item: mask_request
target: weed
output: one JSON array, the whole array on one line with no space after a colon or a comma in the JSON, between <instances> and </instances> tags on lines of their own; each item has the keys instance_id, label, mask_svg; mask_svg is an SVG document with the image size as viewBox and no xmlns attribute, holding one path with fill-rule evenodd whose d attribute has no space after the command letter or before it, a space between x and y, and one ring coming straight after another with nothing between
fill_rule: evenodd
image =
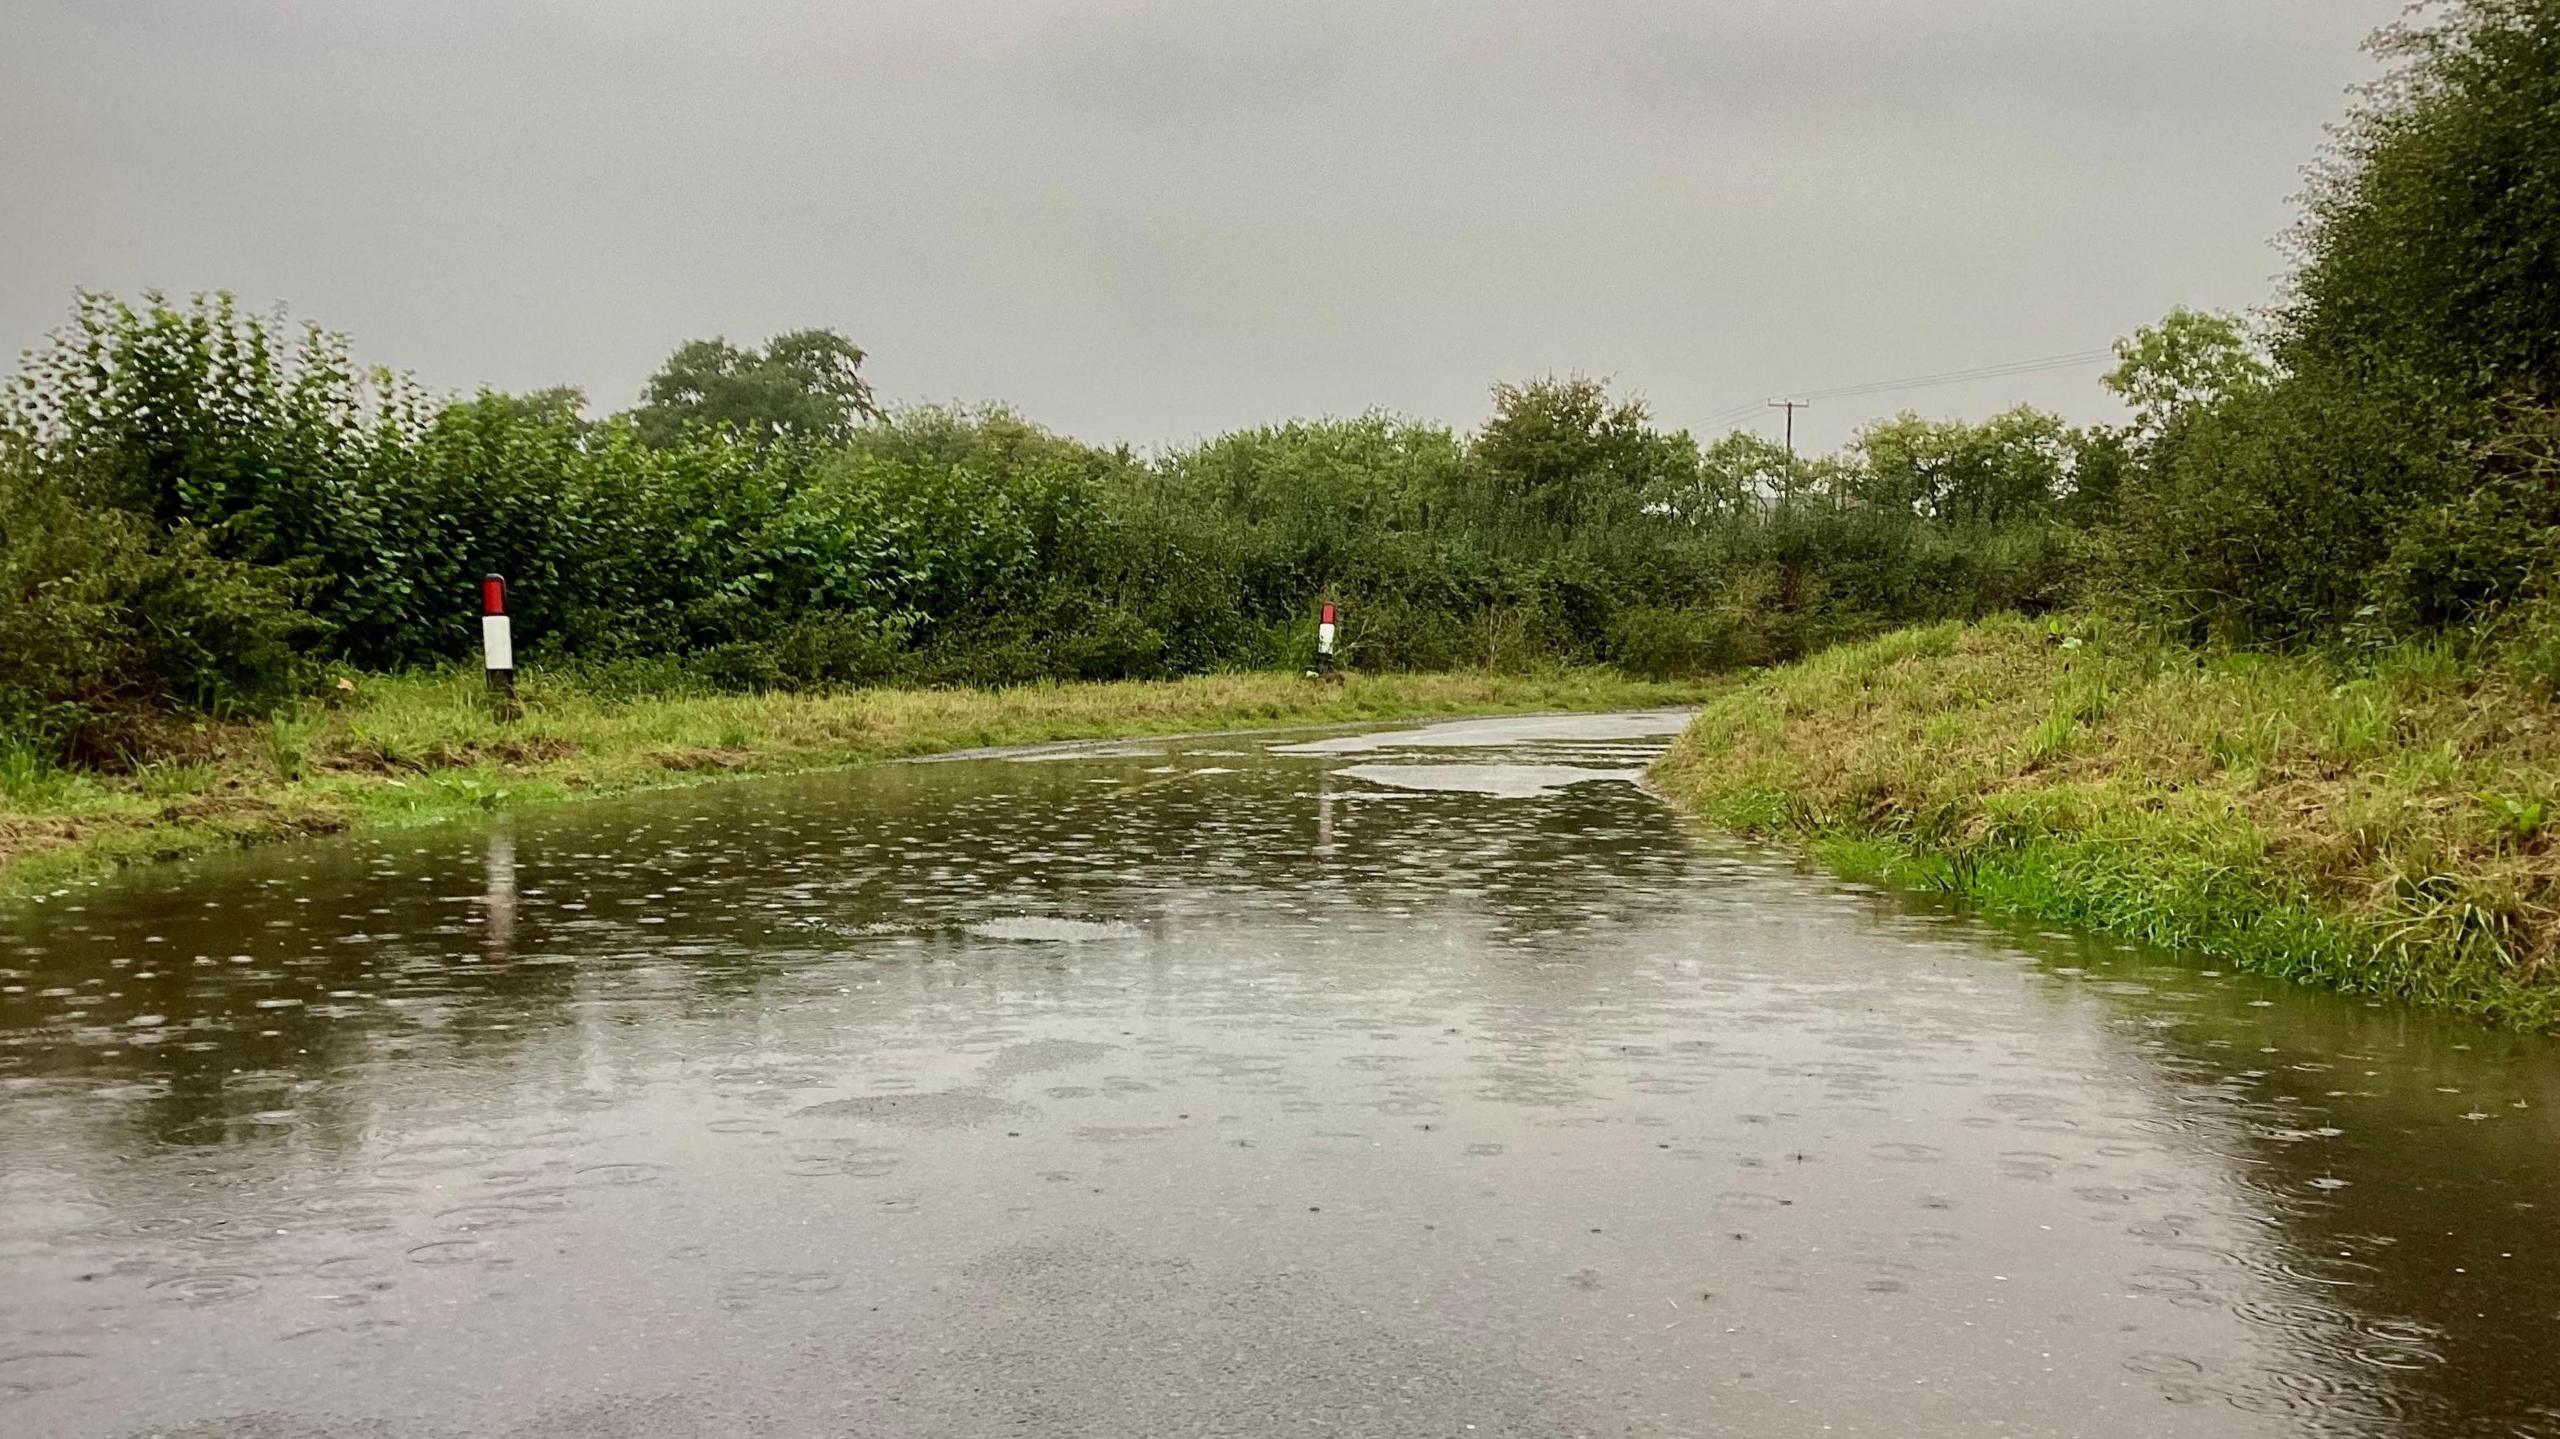
<instances>
[{"instance_id":1,"label":"weed","mask_svg":"<svg viewBox=\"0 0 2560 1439\"><path fill-rule=\"evenodd\" d=\"M136 773L136 779L143 794L149 798L165 800L196 794L211 786L215 777L215 767L208 763L163 762L141 766Z\"/></svg>"},{"instance_id":2,"label":"weed","mask_svg":"<svg viewBox=\"0 0 2560 1439\"><path fill-rule=\"evenodd\" d=\"M304 779L308 758L307 751L297 730L279 724L266 730L263 735L268 760L277 778L289 784Z\"/></svg>"},{"instance_id":3,"label":"weed","mask_svg":"<svg viewBox=\"0 0 2560 1439\"><path fill-rule=\"evenodd\" d=\"M2068 750L2080 727L2074 716L2067 711L2057 710L2041 721L2030 735L2027 748L2027 763L2030 768L2047 764L2063 756Z\"/></svg>"},{"instance_id":4,"label":"weed","mask_svg":"<svg viewBox=\"0 0 2560 1439\"><path fill-rule=\"evenodd\" d=\"M35 812L57 801L74 787L75 777L57 766L42 752L26 744L12 744L0 748L0 796L13 808Z\"/></svg>"},{"instance_id":5,"label":"weed","mask_svg":"<svg viewBox=\"0 0 2560 1439\"><path fill-rule=\"evenodd\" d=\"M2538 836L2545 822L2545 804L2541 801L2483 791L2477 796L2502 834L2522 842L2530 842Z\"/></svg>"}]
</instances>

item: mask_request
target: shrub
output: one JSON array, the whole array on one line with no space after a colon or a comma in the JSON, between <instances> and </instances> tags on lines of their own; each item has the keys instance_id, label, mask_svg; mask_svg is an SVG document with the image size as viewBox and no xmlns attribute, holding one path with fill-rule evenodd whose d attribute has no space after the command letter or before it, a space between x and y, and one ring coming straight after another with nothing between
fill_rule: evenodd
<instances>
[{"instance_id":1,"label":"shrub","mask_svg":"<svg viewBox=\"0 0 2560 1439\"><path fill-rule=\"evenodd\" d=\"M1952 464L1942 489L1889 505L1854 455L1806 472L1776 447L1729 439L1708 453L1592 380L1497 388L1495 416L1471 443L1445 428L1379 415L1244 430L1150 460L1052 435L1002 410L914 409L870 416L849 345L830 337L807 352L813 407L788 394L799 361L696 345L675 368L717 379L738 414L676 413L702 385L660 384L642 413L591 421L574 391L432 400L398 376L357 368L343 337L239 311L226 296L173 303L155 295L138 307L91 295L9 389L0 434L18 474L51 494L10 563L82 604L11 624L91 627L118 638L61 673L11 679L15 724L95 749L105 714L254 709L281 693L300 653L381 669L467 661L478 645L472 596L483 572L506 574L521 656L586 671L603 691L1146 677L1309 660L1318 598L1343 604L1342 661L1377 669L1545 666L1618 657L1666 673L1780 657L1891 622L2045 603L2057 590L2049 513L2075 450L2060 422L2027 413L1909 432L1904 469Z\"/></svg>"},{"instance_id":2,"label":"shrub","mask_svg":"<svg viewBox=\"0 0 2560 1439\"><path fill-rule=\"evenodd\" d=\"M1623 669L1646 678L1670 678L1709 674L1735 667L1737 649L1734 618L1728 614L1707 611L1638 606L1621 611L1615 622L1610 658Z\"/></svg>"},{"instance_id":3,"label":"shrub","mask_svg":"<svg viewBox=\"0 0 2560 1439\"><path fill-rule=\"evenodd\" d=\"M2477 476L2470 459L2482 416L2471 407L2442 405L2421 385L2396 386L2295 375L2263 388L2230 395L2171 424L2127 480L2116 535L2120 585L2149 612L2197 640L2212 636L2239 643L2302 643L2331 635L2373 598L2377 571L2392 554L2404 525L2465 493ZM2403 550L2400 563L2410 574L2425 566L2422 556Z\"/></svg>"},{"instance_id":4,"label":"shrub","mask_svg":"<svg viewBox=\"0 0 2560 1439\"><path fill-rule=\"evenodd\" d=\"M298 670L294 642L307 622L281 572L215 555L205 532L188 525L162 533L129 512L80 506L57 487L0 462L0 730L15 744L64 759L126 762L152 752L161 716L172 711L218 716L265 713L290 694Z\"/></svg>"},{"instance_id":5,"label":"shrub","mask_svg":"<svg viewBox=\"0 0 2560 1439\"><path fill-rule=\"evenodd\" d=\"M2302 265L2295 278L2277 351L2295 371L2353 377L2407 371L2471 399L2521 394L2546 402L2560 394L2560 180L2560 7L2547 0L2430 0L2380 36L2376 48L2396 72L2369 91L2340 128L2335 149L2315 174L2299 242Z\"/></svg>"}]
</instances>

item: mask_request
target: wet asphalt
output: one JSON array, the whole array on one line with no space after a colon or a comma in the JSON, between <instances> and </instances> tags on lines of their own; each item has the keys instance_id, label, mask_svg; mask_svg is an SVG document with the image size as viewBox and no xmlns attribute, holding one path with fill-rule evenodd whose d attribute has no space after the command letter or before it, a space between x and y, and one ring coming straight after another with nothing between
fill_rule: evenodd
<instances>
[{"instance_id":1,"label":"wet asphalt","mask_svg":"<svg viewBox=\"0 0 2560 1439\"><path fill-rule=\"evenodd\" d=\"M2560 1141L2552 1045L2220 972L2191 958L1983 920L1834 879L1690 826L1637 782L1681 717L1629 715L1093 746L720 787L228 857L0 913L0 1435L48 1436L565 1435L2560 1435Z\"/></svg>"}]
</instances>

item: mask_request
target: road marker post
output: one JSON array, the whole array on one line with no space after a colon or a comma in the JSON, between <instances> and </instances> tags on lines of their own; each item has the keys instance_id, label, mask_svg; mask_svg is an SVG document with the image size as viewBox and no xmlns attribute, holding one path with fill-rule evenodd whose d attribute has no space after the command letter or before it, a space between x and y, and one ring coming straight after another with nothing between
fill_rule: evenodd
<instances>
[{"instance_id":1,"label":"road marker post","mask_svg":"<svg viewBox=\"0 0 2560 1439\"><path fill-rule=\"evenodd\" d=\"M487 684L494 710L501 721L512 720L519 712L515 689L515 668L512 650L511 621L506 609L507 586L504 577L495 573L485 575L481 582L481 623Z\"/></svg>"},{"instance_id":2,"label":"road marker post","mask_svg":"<svg viewBox=\"0 0 2560 1439\"><path fill-rule=\"evenodd\" d=\"M1337 633L1336 606L1331 602L1321 604L1314 672L1321 677L1330 675L1333 667L1335 642Z\"/></svg>"}]
</instances>

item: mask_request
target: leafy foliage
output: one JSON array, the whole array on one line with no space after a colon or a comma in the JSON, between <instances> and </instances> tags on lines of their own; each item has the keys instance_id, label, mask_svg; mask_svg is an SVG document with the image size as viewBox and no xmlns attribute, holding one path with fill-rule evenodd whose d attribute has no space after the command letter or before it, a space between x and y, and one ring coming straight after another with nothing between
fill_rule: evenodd
<instances>
[{"instance_id":1,"label":"leafy foliage","mask_svg":"<svg viewBox=\"0 0 2560 1439\"><path fill-rule=\"evenodd\" d=\"M2549 0L2432 0L2378 38L2375 49L2396 69L2366 94L2341 130L2338 146L2316 176L2298 241L2302 259L2277 352L2296 371L2335 370L2350 375L2406 371L2465 396L2515 395L2544 404L2560 398L2560 124L2560 6Z\"/></svg>"},{"instance_id":2,"label":"leafy foliage","mask_svg":"<svg viewBox=\"0 0 2560 1439\"><path fill-rule=\"evenodd\" d=\"M138 307L91 295L13 383L0 425L16 474L51 498L13 529L23 589L89 573L80 621L156 638L92 673L20 663L10 724L60 748L104 716L252 708L283 696L297 656L381 670L465 659L477 643L471 598L480 573L506 573L523 653L612 675L746 690L854 683L1005 684L1051 678L1146 677L1305 662L1316 600L1345 604L1344 661L1373 670L1613 661L1663 676L1768 662L1900 620L2055 603L2075 547L2050 520L2075 449L2060 422L2024 411L1978 426L1895 422L1846 455L1802 466L1762 440L1730 436L1706 450L1582 377L1496 388L1493 418L1473 437L1391 416L1296 422L1221 436L1153 459L1057 437L1002 410L873 410L853 346L820 331L782 337L756 352L700 341L680 349L634 413L591 421L574 390L435 401L399 376L356 368L344 338L241 311L222 295L175 303L155 294ZM30 634L17 653L63 649Z\"/></svg>"},{"instance_id":3,"label":"leafy foliage","mask_svg":"<svg viewBox=\"0 0 2560 1439\"><path fill-rule=\"evenodd\" d=\"M646 385L642 404L632 415L644 440L659 447L674 445L698 427L725 427L759 444L791 439L824 446L847 441L861 422L878 417L879 410L869 386L859 373L865 353L835 331L809 328L775 336L763 348L734 346L719 337L692 341L680 347Z\"/></svg>"},{"instance_id":4,"label":"leafy foliage","mask_svg":"<svg viewBox=\"0 0 2560 1439\"><path fill-rule=\"evenodd\" d=\"M1863 431L1854 446L1863 464L1854 472L1853 491L1862 503L1882 508L1909 511L1953 524L1995 526L2040 514L2066 492L2074 450L2069 431L2058 418L2022 406L1979 424L1929 421L1909 412Z\"/></svg>"},{"instance_id":5,"label":"leafy foliage","mask_svg":"<svg viewBox=\"0 0 2560 1439\"><path fill-rule=\"evenodd\" d=\"M2138 411L2120 476L2117 588L2191 638L2294 645L2502 629L2521 604L2551 588L2560 480L2551 458L2560 393L2560 125L2560 4L2550 0L2433 0L2381 36L2375 48L2397 68L2362 97L2315 181L2297 241L2301 264L2262 353L2236 321L2181 311L2124 343L2111 383Z\"/></svg>"},{"instance_id":6,"label":"leafy foliage","mask_svg":"<svg viewBox=\"0 0 2560 1439\"><path fill-rule=\"evenodd\" d=\"M1600 381L1579 376L1494 387L1495 412L1469 448L1485 490L1495 502L1549 527L1584 525L1621 518L1627 507L1652 493L1688 489L1700 463L1696 447L1685 433L1664 434L1651 430L1645 406L1637 400L1613 401Z\"/></svg>"},{"instance_id":7,"label":"leafy foliage","mask_svg":"<svg viewBox=\"0 0 2560 1439\"><path fill-rule=\"evenodd\" d=\"M2272 380L2274 371L2237 317L2222 313L2197 312L2182 307L2115 345L2118 365L2105 376L2105 383L2135 412L2134 434L2146 440L2157 440L2182 417L2224 401L2260 390Z\"/></svg>"},{"instance_id":8,"label":"leafy foliage","mask_svg":"<svg viewBox=\"0 0 2560 1439\"><path fill-rule=\"evenodd\" d=\"M124 511L86 507L14 461L0 462L0 732L10 748L86 760L119 760L155 747L161 716L180 708L212 713L257 712L290 691L298 669L293 643L307 623L280 571L218 556L203 529L187 525L163 532Z\"/></svg>"}]
</instances>

